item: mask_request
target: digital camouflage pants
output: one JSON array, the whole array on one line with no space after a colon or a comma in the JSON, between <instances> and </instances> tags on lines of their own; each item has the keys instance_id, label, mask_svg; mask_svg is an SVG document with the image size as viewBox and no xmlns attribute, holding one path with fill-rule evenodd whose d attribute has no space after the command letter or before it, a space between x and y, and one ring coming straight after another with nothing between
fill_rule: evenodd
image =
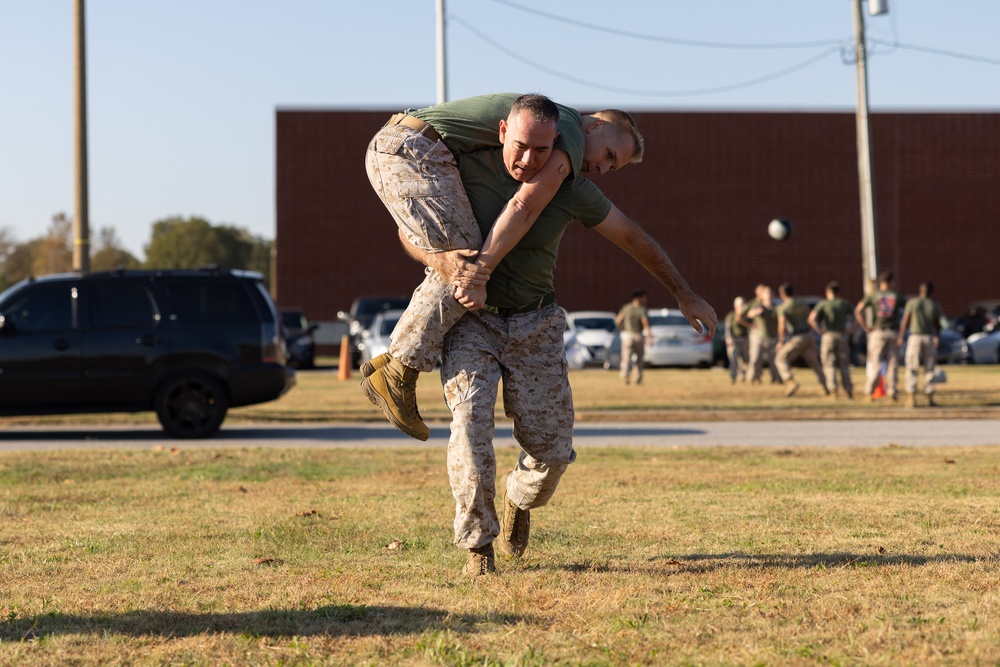
<instances>
[{"instance_id":1,"label":"digital camouflage pants","mask_svg":"<svg viewBox=\"0 0 1000 667\"><path fill-rule=\"evenodd\" d=\"M875 329L868 333L867 342L866 378L865 393L871 397L879 378L882 360L886 362L886 371L884 381L886 395L893 397L897 396L898 354L897 331L886 329Z\"/></svg>"},{"instance_id":2,"label":"digital camouflage pants","mask_svg":"<svg viewBox=\"0 0 1000 667\"><path fill-rule=\"evenodd\" d=\"M483 239L461 180L455 158L443 142L432 140L404 125L387 125L378 132L369 144L366 156L366 167L371 184L411 245L433 252L470 248L481 249ZM391 335L390 354L407 366L425 372L432 369L441 352L445 334L467 311L454 297L454 288L428 267L424 280L413 293L410 303Z\"/></svg>"},{"instance_id":3,"label":"digital camouflage pants","mask_svg":"<svg viewBox=\"0 0 1000 667\"><path fill-rule=\"evenodd\" d=\"M563 340L565 313L555 303L535 311L506 318L480 311L461 319L445 337L441 374L445 398L452 413L451 433L447 454L449 478L456 505L454 544L467 550L490 544L500 531L494 502L496 471L494 415L501 379L505 414L513 420L513 437L521 449L518 461L508 480L508 498L521 509L532 509L545 505L553 495L564 471L577 457L571 443L574 412Z\"/></svg>"}]
</instances>

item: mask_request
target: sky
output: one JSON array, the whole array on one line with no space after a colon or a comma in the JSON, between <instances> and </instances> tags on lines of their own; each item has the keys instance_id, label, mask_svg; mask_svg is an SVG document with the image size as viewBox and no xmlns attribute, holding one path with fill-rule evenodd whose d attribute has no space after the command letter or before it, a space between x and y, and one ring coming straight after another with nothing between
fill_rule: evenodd
<instances>
[{"instance_id":1,"label":"sky","mask_svg":"<svg viewBox=\"0 0 1000 667\"><path fill-rule=\"evenodd\" d=\"M114 227L126 249L143 259L154 221L173 216L200 216L215 224L235 224L269 240L275 236L275 111L281 109L401 110L437 102L436 0L87 0L86 5L90 227L94 240L99 228ZM671 0L445 0L446 81L449 100L496 91L538 92L585 112L612 106L629 110L769 110L854 112L857 92L853 52L852 0L715 0L706 3ZM44 235L55 213L74 214L73 0L0 0L0 229L22 242ZM1000 2L996 0L888 0L889 13L865 18L869 47L869 104L872 111L1000 111ZM361 170L363 156L343 155Z\"/></svg>"}]
</instances>

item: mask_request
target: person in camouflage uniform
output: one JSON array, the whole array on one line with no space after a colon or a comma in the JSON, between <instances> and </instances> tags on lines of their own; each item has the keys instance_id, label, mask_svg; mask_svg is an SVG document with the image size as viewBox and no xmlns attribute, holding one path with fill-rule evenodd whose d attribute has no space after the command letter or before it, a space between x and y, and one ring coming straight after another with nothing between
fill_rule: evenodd
<instances>
[{"instance_id":1,"label":"person in camouflage uniform","mask_svg":"<svg viewBox=\"0 0 1000 667\"><path fill-rule=\"evenodd\" d=\"M820 356L828 391L834 396L839 396L838 373L844 390L848 398L853 398L853 384L850 372L850 355L847 335L847 329L852 309L849 303L839 296L840 287L838 282L832 281L826 285L825 293L826 299L816 304L809 316L809 324L815 332L821 336Z\"/></svg>"},{"instance_id":2,"label":"person in camouflage uniform","mask_svg":"<svg viewBox=\"0 0 1000 667\"><path fill-rule=\"evenodd\" d=\"M735 384L737 380L743 381L747 380L749 355L748 329L740 321L745 303L743 298L738 296L734 299L733 308L725 317L725 340L731 383Z\"/></svg>"},{"instance_id":3,"label":"person in camouflage uniform","mask_svg":"<svg viewBox=\"0 0 1000 667\"><path fill-rule=\"evenodd\" d=\"M777 315L774 309L771 287L760 283L755 289L755 297L746 307L739 322L749 329L749 374L751 383L760 383L762 370L766 363L771 375L771 383L781 383L780 376L775 365L775 344L777 336Z\"/></svg>"},{"instance_id":4,"label":"person in camouflage uniform","mask_svg":"<svg viewBox=\"0 0 1000 667\"><path fill-rule=\"evenodd\" d=\"M620 330L621 348L620 375L623 379L625 384L629 384L631 371L634 365L636 372L636 384L641 384L643 378L644 362L645 339L651 335L650 327L647 315L647 296L645 291L637 290L632 296L630 302L624 305L616 317L616 323Z\"/></svg>"},{"instance_id":5,"label":"person in camouflage uniform","mask_svg":"<svg viewBox=\"0 0 1000 667\"><path fill-rule=\"evenodd\" d=\"M777 309L778 319L776 353L776 365L783 382L788 385L785 396L793 396L800 387L799 383L795 380L791 365L799 357L803 358L816 375L825 395L828 394L824 373L819 361L813 333L808 323L810 307L794 296L794 286L787 282L779 286L779 295L783 300Z\"/></svg>"},{"instance_id":6,"label":"person in camouflage uniform","mask_svg":"<svg viewBox=\"0 0 1000 667\"><path fill-rule=\"evenodd\" d=\"M940 306L931 297L934 285L928 281L920 284L918 298L908 301L905 305L897 343L902 347L905 333L909 332L905 350L906 390L908 394L910 407L916 407L916 396L921 365L924 371L924 392L931 407L937 406L935 400L936 353L939 342L942 316Z\"/></svg>"},{"instance_id":7,"label":"person in camouflage uniform","mask_svg":"<svg viewBox=\"0 0 1000 667\"><path fill-rule=\"evenodd\" d=\"M893 401L897 400L898 350L898 334L900 317L904 304L904 299L899 293L891 289L893 274L886 270L878 276L878 288L867 295L856 305L854 312L855 319L867 335L866 385L865 390L870 400L879 378L881 364L884 360L886 364L885 383L885 392ZM871 325L866 320L864 311L870 311L872 319Z\"/></svg>"},{"instance_id":8,"label":"person in camouflage uniform","mask_svg":"<svg viewBox=\"0 0 1000 667\"><path fill-rule=\"evenodd\" d=\"M486 288L486 306L459 319L444 337L441 374L444 394L452 415L448 454L449 479L455 500L454 543L468 552L464 574L477 576L495 571L494 540L506 554L519 558L527 548L531 511L549 502L565 470L577 458L572 442L574 412L564 345L565 313L554 300L554 273L559 243L568 225L575 220L597 231L633 256L674 294L682 312L696 329L713 334L717 319L711 307L688 286L663 249L644 230L621 213L588 178L567 179L528 232L494 269ZM458 164L473 211L484 234L517 185L502 169L496 149L464 155ZM513 437L521 449L515 467L496 484L495 408L502 382L505 414L513 420ZM411 256L423 261L425 253L407 244ZM493 501L499 489L503 516L498 515Z\"/></svg>"},{"instance_id":9,"label":"person in camouflage uniform","mask_svg":"<svg viewBox=\"0 0 1000 667\"><path fill-rule=\"evenodd\" d=\"M402 241L427 253L427 276L413 295L392 336L389 351L362 367L362 390L396 427L411 436L425 441L430 434L416 407L415 388L418 373L431 370L439 356L445 332L468 311L480 308L485 300L485 284L495 266L531 225L565 179L580 173L602 174L642 159L641 137L627 113L609 109L586 116L537 95L494 94L475 97L397 114L372 138L365 161L371 184L398 224ZM504 146L504 171L520 183L485 235L477 225L459 174L458 158L475 151ZM554 116L558 126L548 124Z\"/></svg>"}]
</instances>

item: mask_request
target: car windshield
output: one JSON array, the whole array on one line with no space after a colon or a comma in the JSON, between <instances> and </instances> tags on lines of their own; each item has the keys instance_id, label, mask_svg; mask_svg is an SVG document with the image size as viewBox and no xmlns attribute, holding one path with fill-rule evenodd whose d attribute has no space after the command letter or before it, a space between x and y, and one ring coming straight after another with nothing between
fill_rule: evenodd
<instances>
[{"instance_id":1,"label":"car windshield","mask_svg":"<svg viewBox=\"0 0 1000 667\"><path fill-rule=\"evenodd\" d=\"M296 312L284 312L282 315L282 320L285 327L289 329L306 329L308 325L305 317L302 313Z\"/></svg>"},{"instance_id":2,"label":"car windshield","mask_svg":"<svg viewBox=\"0 0 1000 667\"><path fill-rule=\"evenodd\" d=\"M578 329L598 330L602 330L613 333L616 329L615 321L610 318L598 318L580 318L574 319L574 324Z\"/></svg>"},{"instance_id":3,"label":"car windshield","mask_svg":"<svg viewBox=\"0 0 1000 667\"><path fill-rule=\"evenodd\" d=\"M389 318L383 319L378 331L378 335L383 336L389 336L392 332L396 325L398 321L398 317L394 318Z\"/></svg>"},{"instance_id":4,"label":"car windshield","mask_svg":"<svg viewBox=\"0 0 1000 667\"><path fill-rule=\"evenodd\" d=\"M689 325L686 319L683 315L676 314L658 315L654 315L650 314L648 317L650 326L670 326Z\"/></svg>"}]
</instances>

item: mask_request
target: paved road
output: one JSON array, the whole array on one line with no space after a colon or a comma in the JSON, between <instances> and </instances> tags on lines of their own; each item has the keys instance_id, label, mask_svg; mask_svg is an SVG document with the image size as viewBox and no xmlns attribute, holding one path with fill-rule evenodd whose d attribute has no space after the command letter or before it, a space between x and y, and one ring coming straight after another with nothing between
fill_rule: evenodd
<instances>
[{"instance_id":1,"label":"paved road","mask_svg":"<svg viewBox=\"0 0 1000 667\"><path fill-rule=\"evenodd\" d=\"M1000 430L994 420L920 420L753 421L749 422L578 423L575 432L576 447L649 445L656 446L767 446L776 447L821 446L882 447L891 444L913 447L946 446L1000 445ZM433 426L430 440L424 443L408 438L386 424L312 424L245 426L225 426L215 438L198 441L180 441L169 438L157 427L9 427L0 432L0 451L73 449L77 448L228 447L376 447L416 446L445 447L448 437L448 427ZM497 445L514 444L508 425L498 430Z\"/></svg>"}]
</instances>

